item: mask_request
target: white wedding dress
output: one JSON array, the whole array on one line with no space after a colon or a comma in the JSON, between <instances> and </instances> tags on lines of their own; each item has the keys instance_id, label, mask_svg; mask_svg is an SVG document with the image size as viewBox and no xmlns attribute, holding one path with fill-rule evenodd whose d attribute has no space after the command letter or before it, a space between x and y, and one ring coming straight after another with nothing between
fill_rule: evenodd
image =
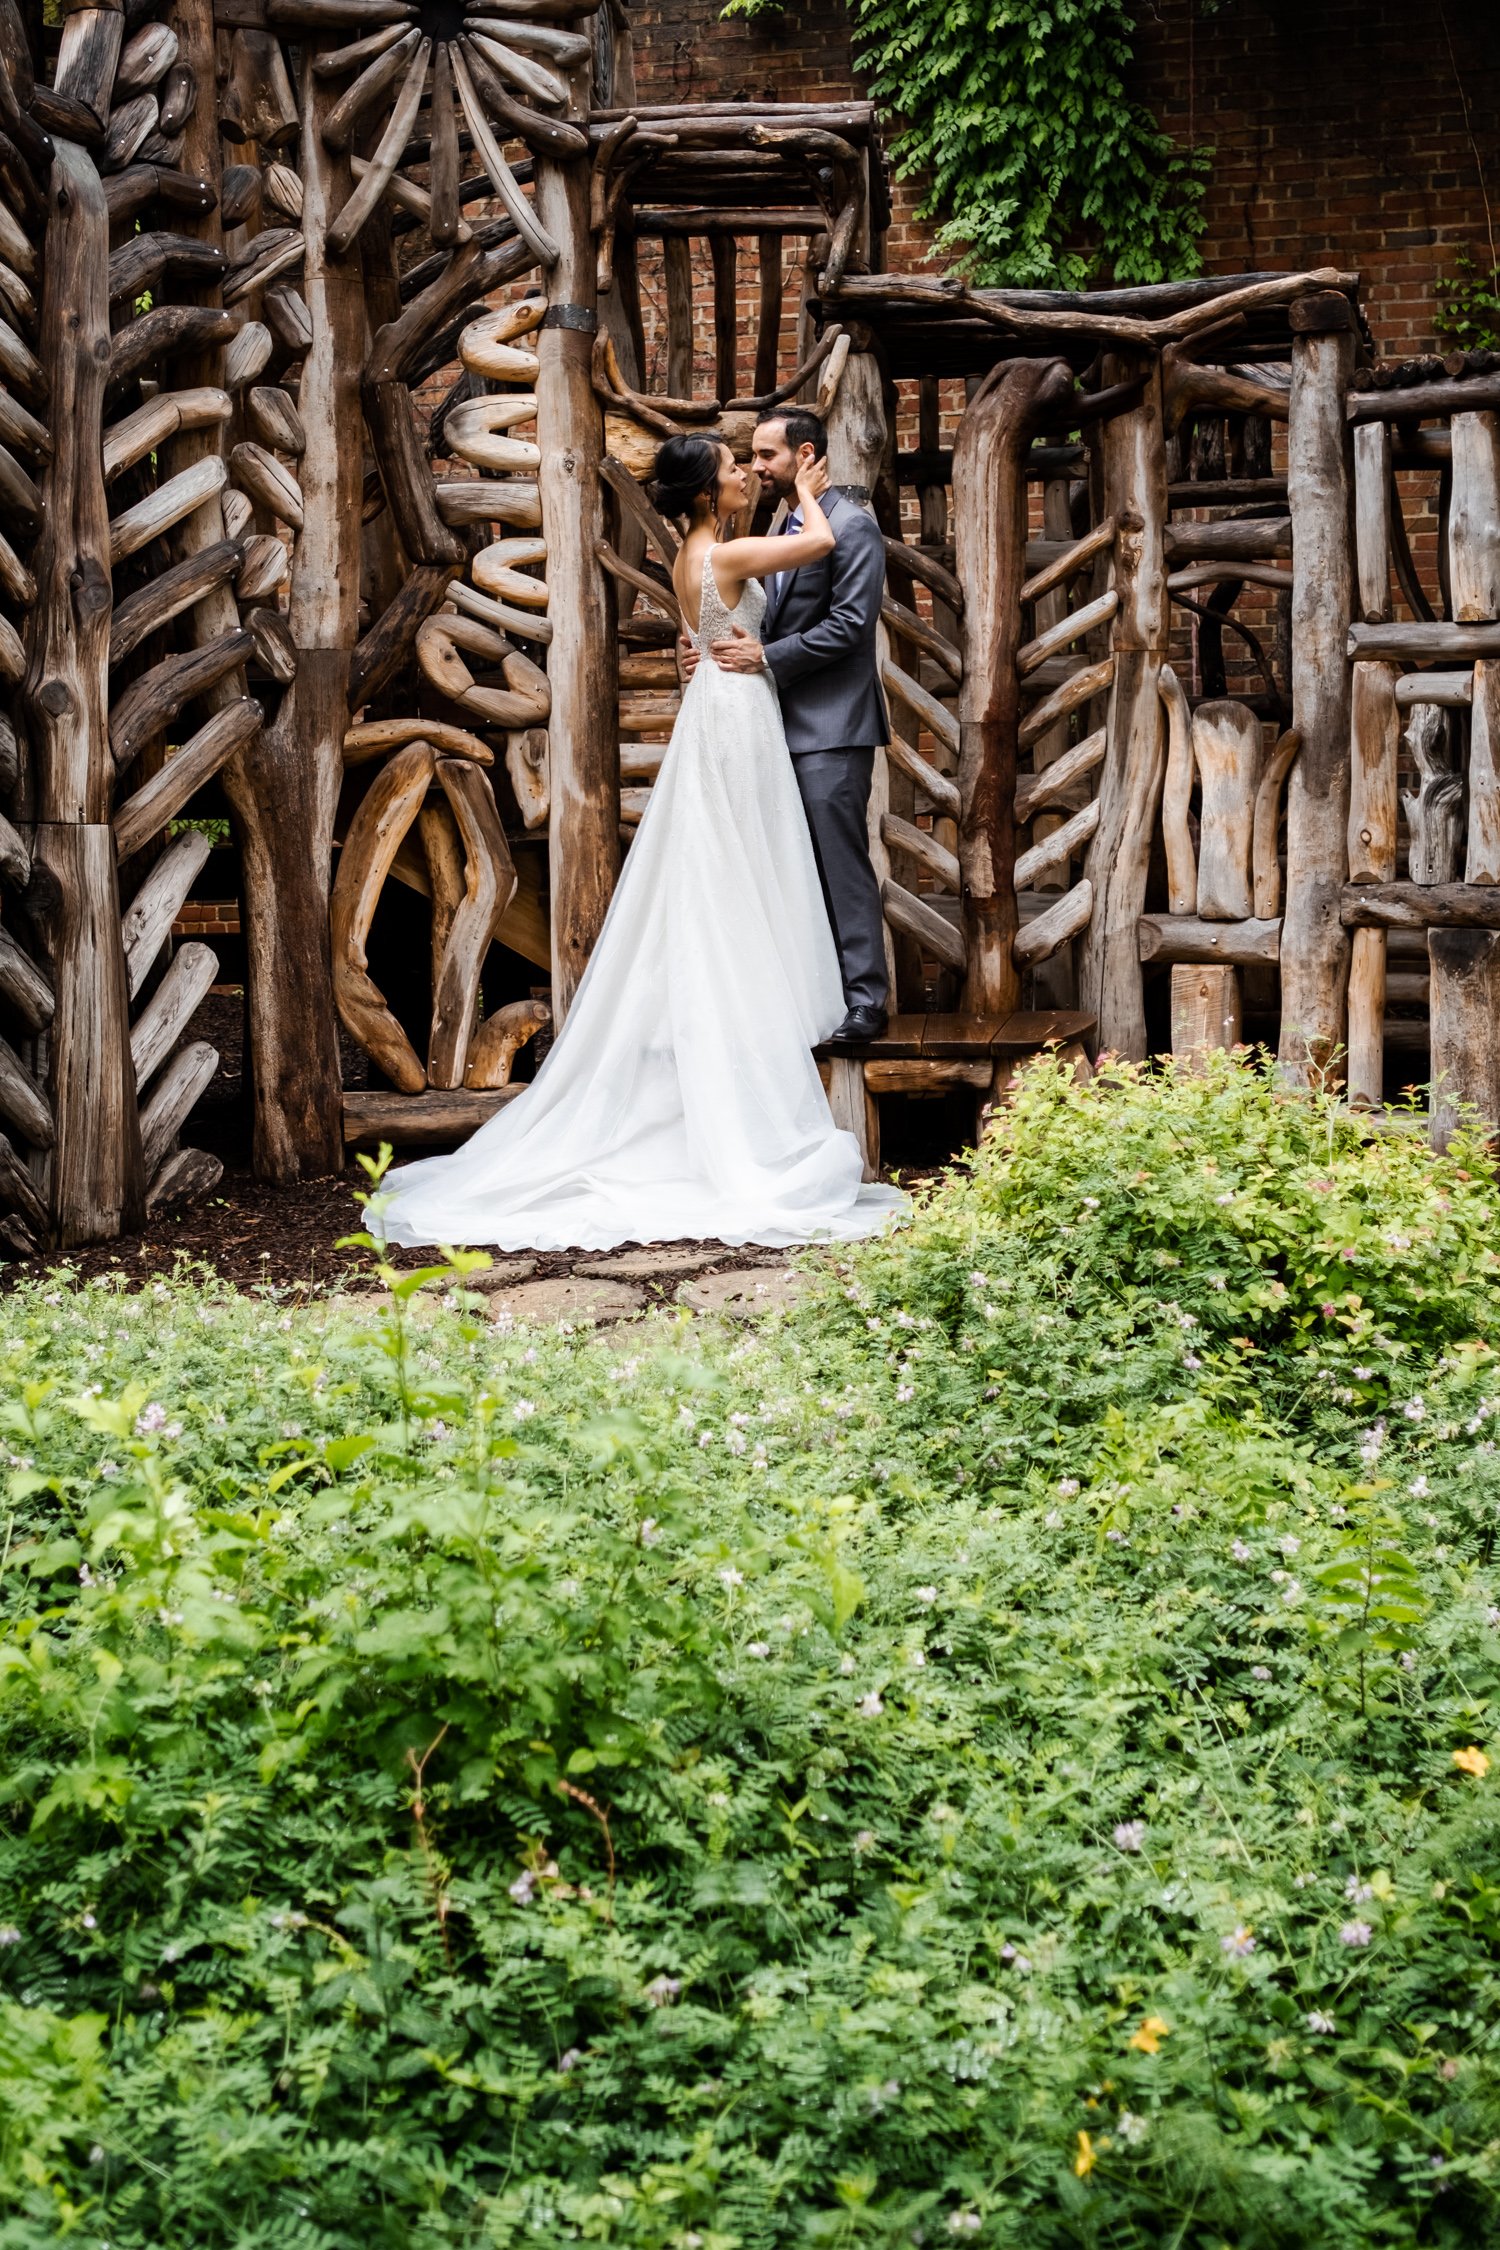
<instances>
[{"instance_id":1,"label":"white wedding dress","mask_svg":"<svg viewBox=\"0 0 1500 2250\"><path fill-rule=\"evenodd\" d=\"M453 1154L411 1163L390 1173L386 1231L392 1242L559 1250L687 1238L779 1245L865 1235L884 1227L908 1200L897 1190L864 1184L855 1138L835 1128L810 1049L841 1020L844 1005L834 944L771 675L727 673L705 660L692 679L593 955L565 1023L534 1082ZM709 557L703 582L698 645L761 625L766 593L752 581L732 612L722 602Z\"/></svg>"}]
</instances>

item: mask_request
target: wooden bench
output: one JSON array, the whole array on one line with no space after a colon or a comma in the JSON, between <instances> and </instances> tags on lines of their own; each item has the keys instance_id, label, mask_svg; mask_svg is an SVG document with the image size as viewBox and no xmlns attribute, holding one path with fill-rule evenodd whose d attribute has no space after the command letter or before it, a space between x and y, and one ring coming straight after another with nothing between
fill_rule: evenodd
<instances>
[{"instance_id":1,"label":"wooden bench","mask_svg":"<svg viewBox=\"0 0 1500 2250\"><path fill-rule=\"evenodd\" d=\"M822 1045L814 1051L836 1121L860 1144L866 1179L878 1179L880 1160L879 1097L884 1094L935 1100L957 1089L969 1089L975 1102L975 1139L980 1135L983 1109L1002 1093L1021 1060L1051 1048L1077 1069L1090 1069L1086 1041L1096 1028L1096 1017L1080 1011L1019 1011L1006 1017L974 1017L951 1014L893 1016L882 1037L852 1047Z\"/></svg>"}]
</instances>

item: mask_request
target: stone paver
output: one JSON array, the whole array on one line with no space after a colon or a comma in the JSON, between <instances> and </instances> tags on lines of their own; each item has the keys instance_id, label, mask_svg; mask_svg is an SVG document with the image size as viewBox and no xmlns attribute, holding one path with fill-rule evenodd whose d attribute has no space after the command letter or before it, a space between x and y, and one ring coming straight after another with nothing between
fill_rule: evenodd
<instances>
[{"instance_id":1,"label":"stone paver","mask_svg":"<svg viewBox=\"0 0 1500 2250\"><path fill-rule=\"evenodd\" d=\"M478 1270L464 1277L455 1286L490 1295L530 1280L537 1270L537 1260L532 1257L497 1259L487 1268Z\"/></svg>"},{"instance_id":2,"label":"stone paver","mask_svg":"<svg viewBox=\"0 0 1500 2250\"><path fill-rule=\"evenodd\" d=\"M684 1284L677 1293L679 1302L702 1314L722 1314L741 1319L790 1305L808 1286L809 1277L801 1272L775 1267L710 1274Z\"/></svg>"},{"instance_id":3,"label":"stone paver","mask_svg":"<svg viewBox=\"0 0 1500 2250\"><path fill-rule=\"evenodd\" d=\"M598 1280L622 1279L647 1281L660 1277L676 1276L683 1277L701 1273L723 1259L722 1245L699 1248L629 1251L579 1262L573 1268L575 1275Z\"/></svg>"},{"instance_id":4,"label":"stone paver","mask_svg":"<svg viewBox=\"0 0 1500 2250\"><path fill-rule=\"evenodd\" d=\"M614 1320L637 1311L646 1303L643 1290L635 1284L619 1280L600 1280L576 1276L526 1282L495 1294L491 1301L492 1315L496 1320L506 1319L585 1324Z\"/></svg>"}]
</instances>

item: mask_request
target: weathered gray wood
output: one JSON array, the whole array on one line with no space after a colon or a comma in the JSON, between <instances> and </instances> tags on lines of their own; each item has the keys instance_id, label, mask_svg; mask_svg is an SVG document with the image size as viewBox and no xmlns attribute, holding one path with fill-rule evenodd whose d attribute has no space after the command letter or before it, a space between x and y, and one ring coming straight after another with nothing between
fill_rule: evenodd
<instances>
[{"instance_id":1,"label":"weathered gray wood","mask_svg":"<svg viewBox=\"0 0 1500 2250\"><path fill-rule=\"evenodd\" d=\"M1490 1132L1500 1125L1500 1045L1494 1034L1500 1015L1500 933L1492 928L1433 927L1429 934L1432 1094L1428 1125L1433 1145L1446 1148L1458 1128L1462 1109L1472 1108Z\"/></svg>"},{"instance_id":2,"label":"weathered gray wood","mask_svg":"<svg viewBox=\"0 0 1500 2250\"><path fill-rule=\"evenodd\" d=\"M58 1133L50 1171L51 1239L60 1248L111 1238L139 1222L145 1181L129 1047L128 1007L112 834L107 825L73 822L41 824L36 831L36 859L55 887L56 907L47 919L46 940L57 1005L49 1037L49 1080Z\"/></svg>"},{"instance_id":3,"label":"weathered gray wood","mask_svg":"<svg viewBox=\"0 0 1500 2250\"><path fill-rule=\"evenodd\" d=\"M55 451L44 474L45 518L34 559L38 606L27 624L30 656L26 682L38 818L32 857L49 878L43 930L55 1001L47 1061L57 1142L50 1170L50 1234L61 1248L109 1237L139 1218L144 1189L128 1054L128 1013L113 857L107 825L113 780L106 728L107 658L111 593L109 528L102 469L103 398L109 363L108 211L93 160L79 147L58 142L47 189L48 220L39 342L51 379L50 417Z\"/></svg>"},{"instance_id":4,"label":"weathered gray wood","mask_svg":"<svg viewBox=\"0 0 1500 2250\"><path fill-rule=\"evenodd\" d=\"M1050 958L1066 944L1089 929L1094 913L1095 900L1093 883L1085 877L1061 895L1039 915L1024 924L1014 942L1014 955L1018 968L1035 968Z\"/></svg>"},{"instance_id":5,"label":"weathered gray wood","mask_svg":"<svg viewBox=\"0 0 1500 2250\"><path fill-rule=\"evenodd\" d=\"M300 415L294 402L285 390L276 385L258 385L249 389L246 401L247 419L262 444L277 452L300 458L305 451L306 439Z\"/></svg>"},{"instance_id":6,"label":"weathered gray wood","mask_svg":"<svg viewBox=\"0 0 1500 2250\"><path fill-rule=\"evenodd\" d=\"M234 577L244 559L245 547L240 541L220 540L187 556L152 579L114 608L110 626L109 659L111 669L126 660L150 635Z\"/></svg>"},{"instance_id":7,"label":"weathered gray wood","mask_svg":"<svg viewBox=\"0 0 1500 2250\"><path fill-rule=\"evenodd\" d=\"M228 483L228 470L218 456L208 456L176 475L111 520L108 535L108 562L114 566L198 510L206 501L217 496Z\"/></svg>"},{"instance_id":8,"label":"weathered gray wood","mask_svg":"<svg viewBox=\"0 0 1500 2250\"><path fill-rule=\"evenodd\" d=\"M1065 752L1043 771L1021 778L1016 790L1016 819L1018 824L1024 823L1043 807L1063 801L1075 783L1083 779L1103 762L1107 746L1107 729L1100 728Z\"/></svg>"},{"instance_id":9,"label":"weathered gray wood","mask_svg":"<svg viewBox=\"0 0 1500 2250\"><path fill-rule=\"evenodd\" d=\"M1205 522L1167 526L1164 536L1164 552L1168 563L1181 564L1202 561L1245 561L1266 560L1292 554L1292 519L1286 517L1274 519L1219 519Z\"/></svg>"},{"instance_id":10,"label":"weathered gray wood","mask_svg":"<svg viewBox=\"0 0 1500 2250\"><path fill-rule=\"evenodd\" d=\"M1157 687L1166 713L1168 742L1162 793L1162 829L1166 860L1169 910L1175 915L1190 915L1196 910L1198 891L1197 863L1189 816L1194 777L1192 715L1187 696L1170 665L1162 665Z\"/></svg>"},{"instance_id":11,"label":"weathered gray wood","mask_svg":"<svg viewBox=\"0 0 1500 2250\"><path fill-rule=\"evenodd\" d=\"M1352 761L1348 840L1348 878L1355 883L1387 881L1395 874L1397 839L1398 762L1400 727L1395 691L1397 675L1392 665L1363 661L1354 667L1352 689Z\"/></svg>"},{"instance_id":12,"label":"weathered gray wood","mask_svg":"<svg viewBox=\"0 0 1500 2250\"><path fill-rule=\"evenodd\" d=\"M1355 525L1359 605L1362 621L1373 623L1389 621L1392 549L1391 514L1393 491L1390 430L1386 424L1377 422L1357 428L1354 441Z\"/></svg>"},{"instance_id":13,"label":"weathered gray wood","mask_svg":"<svg viewBox=\"0 0 1500 2250\"><path fill-rule=\"evenodd\" d=\"M1021 720L1021 586L1025 581L1025 456L1045 415L1073 390L1073 373L1065 360L1010 360L994 371L967 408L954 450L954 556L966 603L960 625L964 672L958 688L958 861L963 868L963 940L967 962L962 1000L969 1015L1009 1015L1022 998L1014 951L1016 936L1016 759L1027 734Z\"/></svg>"},{"instance_id":14,"label":"weathered gray wood","mask_svg":"<svg viewBox=\"0 0 1500 2250\"><path fill-rule=\"evenodd\" d=\"M238 630L204 646L163 659L124 689L109 712L109 740L117 766L123 770L181 711L189 701L211 689L243 665L255 647L253 634Z\"/></svg>"},{"instance_id":15,"label":"weathered gray wood","mask_svg":"<svg viewBox=\"0 0 1500 2250\"><path fill-rule=\"evenodd\" d=\"M117 809L113 824L118 857L125 860L163 830L192 796L250 741L262 721L261 705L248 697L221 708Z\"/></svg>"},{"instance_id":16,"label":"weathered gray wood","mask_svg":"<svg viewBox=\"0 0 1500 2250\"><path fill-rule=\"evenodd\" d=\"M1175 965L1171 971L1171 1049L1180 1066L1194 1067L1209 1052L1232 1048L1241 1038L1241 998L1239 970L1232 966L1220 964L1199 966Z\"/></svg>"},{"instance_id":17,"label":"weathered gray wood","mask_svg":"<svg viewBox=\"0 0 1500 2250\"><path fill-rule=\"evenodd\" d=\"M881 817L881 831L883 839L889 849L903 854L924 870L946 891L957 894L960 887L960 867L957 855L949 851L930 833L887 811Z\"/></svg>"},{"instance_id":18,"label":"weathered gray wood","mask_svg":"<svg viewBox=\"0 0 1500 2250\"><path fill-rule=\"evenodd\" d=\"M1112 517L1106 517L1080 539L1062 542L1061 551L1044 563L1021 587L1019 598L1023 604L1034 603L1064 585L1113 545L1117 532L1117 525ZM1028 542L1027 561L1030 568L1040 542Z\"/></svg>"},{"instance_id":19,"label":"weathered gray wood","mask_svg":"<svg viewBox=\"0 0 1500 2250\"><path fill-rule=\"evenodd\" d=\"M853 1057L834 1054L821 1067L831 1114L836 1127L851 1134L860 1153L862 1180L873 1181L879 1177L879 1126L878 1109L867 1088L864 1063Z\"/></svg>"},{"instance_id":20,"label":"weathered gray wood","mask_svg":"<svg viewBox=\"0 0 1500 2250\"><path fill-rule=\"evenodd\" d=\"M1409 880L1369 886L1346 886L1339 907L1345 928L1369 927L1390 930L1424 930L1443 927L1500 930L1500 885L1468 885L1455 882L1425 884Z\"/></svg>"},{"instance_id":21,"label":"weathered gray wood","mask_svg":"<svg viewBox=\"0 0 1500 2250\"><path fill-rule=\"evenodd\" d=\"M0 926L0 998L19 1019L27 1033L41 1032L51 1021L56 1008L51 982L4 928Z\"/></svg>"},{"instance_id":22,"label":"weathered gray wood","mask_svg":"<svg viewBox=\"0 0 1500 2250\"><path fill-rule=\"evenodd\" d=\"M888 879L882 886L882 904L887 921L914 937L925 949L946 966L962 971L966 964L966 949L961 931L919 895Z\"/></svg>"},{"instance_id":23,"label":"weathered gray wood","mask_svg":"<svg viewBox=\"0 0 1500 2250\"><path fill-rule=\"evenodd\" d=\"M1352 932L1348 1002L1347 1094L1351 1106L1378 1108L1384 1099L1385 1017L1387 1002L1386 932L1362 927Z\"/></svg>"},{"instance_id":24,"label":"weathered gray wood","mask_svg":"<svg viewBox=\"0 0 1500 2250\"><path fill-rule=\"evenodd\" d=\"M1246 706L1227 699L1201 704L1193 714L1192 741L1201 787L1197 890L1197 912L1207 920L1239 921L1250 917L1253 906L1251 854L1255 800L1265 759L1259 720Z\"/></svg>"},{"instance_id":25,"label":"weathered gray wood","mask_svg":"<svg viewBox=\"0 0 1500 2250\"><path fill-rule=\"evenodd\" d=\"M360 375L367 347L365 287L360 259L332 256L328 239L334 213L346 207L353 181L346 159L323 144L322 125L336 95L328 81L313 77L314 39L301 54L299 170L303 191L303 313L307 330L298 406L307 444L299 465L302 529L296 544L286 615L299 666L275 713L223 772L240 844L251 1050L254 1057L255 1163L259 1176L285 1181L330 1174L342 1161L337 1019L333 1001L328 902L334 818L343 771L349 653L358 639L364 463Z\"/></svg>"},{"instance_id":26,"label":"weathered gray wood","mask_svg":"<svg viewBox=\"0 0 1500 2250\"><path fill-rule=\"evenodd\" d=\"M210 840L199 830L187 830L172 840L141 884L120 923L120 938L130 999L137 997L193 884L210 855ZM113 839L109 863L113 866Z\"/></svg>"},{"instance_id":27,"label":"weathered gray wood","mask_svg":"<svg viewBox=\"0 0 1500 2250\"><path fill-rule=\"evenodd\" d=\"M1410 708L1403 736L1418 777L1418 791L1402 796L1410 835L1408 873L1415 883L1445 884L1454 880L1458 871L1463 781L1455 763L1452 731L1441 707L1421 703Z\"/></svg>"},{"instance_id":28,"label":"weathered gray wood","mask_svg":"<svg viewBox=\"0 0 1500 2250\"><path fill-rule=\"evenodd\" d=\"M8 1139L0 1133L0 1200L19 1212L38 1236L44 1236L47 1229L47 1209L30 1172Z\"/></svg>"},{"instance_id":29,"label":"weathered gray wood","mask_svg":"<svg viewBox=\"0 0 1500 2250\"><path fill-rule=\"evenodd\" d=\"M110 600L110 535L101 466L103 399L109 347L109 324L101 262L107 253L108 217L98 176L88 155L70 148L57 157L48 190L48 244L41 333L52 385L51 418L56 450L43 475L45 519L33 560L39 603L27 626L30 661L25 693L31 716L38 786L37 814L45 821L98 821L108 817L112 780L104 724Z\"/></svg>"},{"instance_id":30,"label":"weathered gray wood","mask_svg":"<svg viewBox=\"0 0 1500 2250\"><path fill-rule=\"evenodd\" d=\"M429 1044L427 1077L432 1085L454 1088L464 1082L484 960L493 937L517 887L517 875L504 838L489 778L470 762L439 760L435 775L456 821L464 848L464 894L456 908L438 967Z\"/></svg>"},{"instance_id":31,"label":"weathered gray wood","mask_svg":"<svg viewBox=\"0 0 1500 2250\"><path fill-rule=\"evenodd\" d=\"M1357 392L1348 398L1347 415L1353 425L1379 421L1393 423L1441 416L1488 412L1500 406L1500 375L1489 375L1469 380L1425 383L1399 389Z\"/></svg>"},{"instance_id":32,"label":"weathered gray wood","mask_svg":"<svg viewBox=\"0 0 1500 2250\"><path fill-rule=\"evenodd\" d=\"M427 1071L368 973L367 940L379 894L404 837L417 818L437 763L430 745L419 740L397 752L375 778L349 824L335 876L329 909L335 1002L348 1031L375 1059L400 1092L419 1093L427 1083Z\"/></svg>"},{"instance_id":33,"label":"weathered gray wood","mask_svg":"<svg viewBox=\"0 0 1500 2250\"><path fill-rule=\"evenodd\" d=\"M1448 518L1451 614L1457 623L1500 619L1500 419L1495 412L1455 414L1451 424L1452 454L1452 502Z\"/></svg>"},{"instance_id":34,"label":"weathered gray wood","mask_svg":"<svg viewBox=\"0 0 1500 2250\"><path fill-rule=\"evenodd\" d=\"M1469 801L1465 880L1470 883L1500 883L1500 662L1479 662L1475 665L1472 677L1472 710L1468 775Z\"/></svg>"},{"instance_id":35,"label":"weathered gray wood","mask_svg":"<svg viewBox=\"0 0 1500 2250\"><path fill-rule=\"evenodd\" d=\"M570 620L568 634L549 651L548 676L551 683L549 861L552 910L553 1004L561 1024L603 922L619 868L615 601L611 582L594 559L605 532L600 463L603 451L602 419L592 386L592 338L580 327L544 326L537 332L537 441L544 456L538 482L548 545L548 581L553 612ZM596 310L596 258L589 218L589 175L587 161L538 154L535 164L537 218L559 253L548 283L553 301Z\"/></svg>"},{"instance_id":36,"label":"weathered gray wood","mask_svg":"<svg viewBox=\"0 0 1500 2250\"><path fill-rule=\"evenodd\" d=\"M1148 1047L1135 927L1145 902L1149 858L1165 764L1165 733L1158 681L1170 631L1164 542L1167 525L1166 460L1159 367L1146 370L1140 404L1106 422L1099 433L1103 509L1120 524L1113 557L1120 607L1113 624L1107 755L1099 779L1100 820L1086 864L1094 895L1093 912L1079 962L1081 1005L1098 1016L1100 1047L1143 1060ZM1136 375L1138 362L1112 352L1104 357L1100 376L1107 382Z\"/></svg>"},{"instance_id":37,"label":"weathered gray wood","mask_svg":"<svg viewBox=\"0 0 1500 2250\"><path fill-rule=\"evenodd\" d=\"M209 946L192 940L178 948L166 973L132 1027L130 1045L138 1092L146 1087L188 1025L218 972L218 957Z\"/></svg>"},{"instance_id":38,"label":"weathered gray wood","mask_svg":"<svg viewBox=\"0 0 1500 2250\"><path fill-rule=\"evenodd\" d=\"M1140 961L1190 964L1220 963L1238 966L1274 965L1280 957L1281 919L1248 919L1240 923L1210 922L1195 916L1144 914L1137 924L1137 947Z\"/></svg>"},{"instance_id":39,"label":"weathered gray wood","mask_svg":"<svg viewBox=\"0 0 1500 2250\"><path fill-rule=\"evenodd\" d=\"M1290 776L1279 1058L1283 1072L1296 1084L1329 1067L1344 1037L1347 940L1338 920L1338 901L1345 874L1351 681L1344 661L1354 600L1350 533L1352 449L1344 410L1355 339L1346 327L1330 334L1298 334L1294 337L1288 445L1288 490L1294 537L1295 582L1292 599L1292 679L1294 720L1303 744Z\"/></svg>"},{"instance_id":40,"label":"weathered gray wood","mask_svg":"<svg viewBox=\"0 0 1500 2250\"><path fill-rule=\"evenodd\" d=\"M1466 670L1446 673L1427 671L1398 676L1395 688L1397 708L1404 713L1421 703L1443 708L1468 708L1473 701L1473 671Z\"/></svg>"},{"instance_id":41,"label":"weathered gray wood","mask_svg":"<svg viewBox=\"0 0 1500 2250\"><path fill-rule=\"evenodd\" d=\"M492 1090L432 1090L412 1096L384 1093L349 1092L342 1097L343 1138L349 1145L373 1145L388 1140L392 1145L425 1149L449 1147L462 1142L525 1088L514 1084Z\"/></svg>"},{"instance_id":42,"label":"weathered gray wood","mask_svg":"<svg viewBox=\"0 0 1500 2250\"><path fill-rule=\"evenodd\" d=\"M1500 658L1500 623L1450 623L1441 621L1350 626L1345 652L1349 658L1366 660L1383 659L1405 662L1432 660L1458 662L1468 659Z\"/></svg>"},{"instance_id":43,"label":"weathered gray wood","mask_svg":"<svg viewBox=\"0 0 1500 2250\"><path fill-rule=\"evenodd\" d=\"M55 1138L54 1118L45 1094L7 1041L0 1036L0 1120L23 1140L38 1148L52 1148Z\"/></svg>"},{"instance_id":44,"label":"weathered gray wood","mask_svg":"<svg viewBox=\"0 0 1500 2250\"><path fill-rule=\"evenodd\" d=\"M1118 607L1118 596L1112 588L1075 610L1067 613L1057 622L1038 634L1018 651L1017 665L1022 677L1035 670L1050 657L1069 647L1075 641L1109 621Z\"/></svg>"},{"instance_id":45,"label":"weathered gray wood","mask_svg":"<svg viewBox=\"0 0 1500 2250\"><path fill-rule=\"evenodd\" d=\"M147 1215L153 1215L165 1205L199 1199L212 1191L222 1179L224 1166L218 1157L203 1151L190 1148L179 1148L166 1157L150 1183L146 1201Z\"/></svg>"},{"instance_id":46,"label":"weathered gray wood","mask_svg":"<svg viewBox=\"0 0 1500 2250\"><path fill-rule=\"evenodd\" d=\"M135 375L186 353L201 351L205 346L225 342L239 331L240 316L212 307L173 304L157 306L133 320L114 336L108 374L112 391Z\"/></svg>"},{"instance_id":47,"label":"weathered gray wood","mask_svg":"<svg viewBox=\"0 0 1500 2250\"><path fill-rule=\"evenodd\" d=\"M154 1090L140 1112L141 1139L147 1177L153 1179L162 1164L173 1141L218 1068L219 1052L206 1041L193 1041L179 1049L162 1072Z\"/></svg>"},{"instance_id":48,"label":"weathered gray wood","mask_svg":"<svg viewBox=\"0 0 1500 2250\"><path fill-rule=\"evenodd\" d=\"M1019 743L1023 749L1037 742L1061 721L1111 687L1116 678L1116 656L1112 654L1097 662L1080 668L1030 710L1019 727ZM1110 745L1117 739L1111 730Z\"/></svg>"}]
</instances>

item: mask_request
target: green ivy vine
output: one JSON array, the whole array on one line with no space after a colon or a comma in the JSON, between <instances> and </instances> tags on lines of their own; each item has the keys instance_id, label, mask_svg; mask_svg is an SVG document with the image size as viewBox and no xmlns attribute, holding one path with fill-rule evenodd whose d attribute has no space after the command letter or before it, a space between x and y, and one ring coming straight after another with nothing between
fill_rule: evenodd
<instances>
[{"instance_id":1,"label":"green ivy vine","mask_svg":"<svg viewBox=\"0 0 1500 2250\"><path fill-rule=\"evenodd\" d=\"M1125 89L1135 24L1128 0L851 0L857 63L869 76L874 97L900 127L892 151L899 176L921 176L929 183L920 215L942 220L936 241L972 280L993 285L1081 288L1102 275L1125 285L1196 273L1208 152L1178 147ZM730 0L724 14L759 20L780 13L780 0Z\"/></svg>"}]
</instances>

